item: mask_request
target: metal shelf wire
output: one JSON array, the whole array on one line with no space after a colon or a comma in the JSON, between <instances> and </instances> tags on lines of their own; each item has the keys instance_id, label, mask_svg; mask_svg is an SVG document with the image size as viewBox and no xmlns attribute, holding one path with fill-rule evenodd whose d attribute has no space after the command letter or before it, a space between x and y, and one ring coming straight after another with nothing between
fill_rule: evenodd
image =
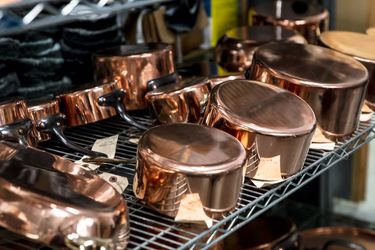
<instances>
[{"instance_id":1,"label":"metal shelf wire","mask_svg":"<svg viewBox=\"0 0 375 250\"><path fill-rule=\"evenodd\" d=\"M247 179L244 185L237 208L228 215L219 220L215 220L214 224L209 230L195 226L174 223L173 219L159 214L148 208L136 199L132 191L132 181L135 169L135 164L117 165L102 165L99 170L126 176L130 183L124 194L128 204L131 223L131 234L128 249L208 249L214 246L226 237L262 213L290 195L340 161L348 157L352 153L375 138L375 116L368 122L360 123L358 130L349 138L337 143L335 150L331 151L315 150L310 150L302 171L279 184L263 188L257 188ZM105 137L120 133L116 157L126 159L135 158L137 145L128 140L140 137L140 132L126 124L118 118L113 118L102 122L68 130L66 134L69 139L82 146L90 147L96 139ZM61 155L72 160L78 160L82 156L71 152L55 141L51 141L40 146L49 152ZM151 120L145 116L135 118L146 125L151 125Z\"/></svg>"}]
</instances>

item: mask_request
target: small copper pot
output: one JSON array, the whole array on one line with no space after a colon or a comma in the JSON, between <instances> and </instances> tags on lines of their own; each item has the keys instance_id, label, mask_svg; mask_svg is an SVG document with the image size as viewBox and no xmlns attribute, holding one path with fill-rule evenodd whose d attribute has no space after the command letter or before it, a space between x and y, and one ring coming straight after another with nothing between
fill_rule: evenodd
<instances>
[{"instance_id":1,"label":"small copper pot","mask_svg":"<svg viewBox=\"0 0 375 250\"><path fill-rule=\"evenodd\" d=\"M245 148L247 152L247 177L263 181L277 181L283 178L286 178L296 173L302 168L307 155L312 137L316 127L316 121L314 113L307 103L297 96L287 91L277 87L259 82L244 80L228 81L216 86L211 92L210 97L202 123L208 126L218 128L227 132L237 138ZM264 165L263 162L270 159L275 159L273 165Z\"/></svg>"},{"instance_id":2,"label":"small copper pot","mask_svg":"<svg viewBox=\"0 0 375 250\"><path fill-rule=\"evenodd\" d=\"M255 13L252 19L253 25L261 25L263 24L277 26L281 26L297 30L301 34L304 36L309 43L314 44L318 43L318 38L321 32L328 30L328 21L329 15L328 11L321 6L307 0L273 0L269 1L263 1L254 8Z\"/></svg>"},{"instance_id":3,"label":"small copper pot","mask_svg":"<svg viewBox=\"0 0 375 250\"><path fill-rule=\"evenodd\" d=\"M125 45L118 47L107 49L99 52L95 55L96 67L96 73L97 79L117 80L118 86L119 88L124 90L126 94L126 98L124 100L124 104L127 110L145 109L147 106L144 97L147 91L147 84L150 80L171 74L175 72L175 69L172 50L171 46L163 44L145 44L141 45Z\"/></svg>"},{"instance_id":4,"label":"small copper pot","mask_svg":"<svg viewBox=\"0 0 375 250\"><path fill-rule=\"evenodd\" d=\"M211 84L207 77L198 77L196 78L191 78L173 83L156 89L147 93L145 98L150 108L157 119L162 124L166 123L189 122L194 123L199 122L203 111L207 102L209 93L211 89Z\"/></svg>"},{"instance_id":5,"label":"small copper pot","mask_svg":"<svg viewBox=\"0 0 375 250\"><path fill-rule=\"evenodd\" d=\"M233 80L241 79L244 80L245 78L244 74L242 73L238 73L240 74L234 74L223 76L210 76L209 78L211 85L211 89L215 87L215 86L220 84L226 81Z\"/></svg>"},{"instance_id":6,"label":"small copper pot","mask_svg":"<svg viewBox=\"0 0 375 250\"><path fill-rule=\"evenodd\" d=\"M271 43L259 47L254 54L252 65L245 75L247 79L256 80L272 84L286 89L300 96L311 106L315 113L319 126L325 135L333 139L347 136L353 133L356 129L359 123L359 118L366 91L368 79L368 73L365 67L351 57L335 51L317 46L286 43Z\"/></svg>"},{"instance_id":7,"label":"small copper pot","mask_svg":"<svg viewBox=\"0 0 375 250\"><path fill-rule=\"evenodd\" d=\"M336 31L323 32L320 38L320 41L323 45L332 49L351 56L363 64L367 68L369 75L369 83L367 88L366 101L369 107L375 111L375 37L359 33L352 32Z\"/></svg>"},{"instance_id":8,"label":"small copper pot","mask_svg":"<svg viewBox=\"0 0 375 250\"><path fill-rule=\"evenodd\" d=\"M116 81L112 82L100 82L83 86L79 90L63 94L58 96L58 99L60 103L62 113L66 115L66 123L67 127L73 127L96 122L112 117L118 114L123 119L130 124L142 130L148 129L143 125L137 122L130 116L126 112L123 102L125 97L125 93L122 89L118 89Z\"/></svg>"},{"instance_id":9,"label":"small copper pot","mask_svg":"<svg viewBox=\"0 0 375 250\"><path fill-rule=\"evenodd\" d=\"M175 123L151 128L140 139L137 152L137 167L133 187L136 197L142 200L155 210L168 216L175 217L178 211L183 194L198 193L205 212L214 217L227 213L236 207L244 179L244 163L246 156L245 150L235 138L219 130L191 123Z\"/></svg>"},{"instance_id":10,"label":"small copper pot","mask_svg":"<svg viewBox=\"0 0 375 250\"><path fill-rule=\"evenodd\" d=\"M263 26L245 27L245 26L228 31L218 42L215 50L216 62L224 69L229 72L242 72L251 65L254 50L259 46L266 43L274 41L280 41L302 43L307 43L303 36L299 35L295 30L284 28L280 26L276 27L270 26Z\"/></svg>"}]
</instances>

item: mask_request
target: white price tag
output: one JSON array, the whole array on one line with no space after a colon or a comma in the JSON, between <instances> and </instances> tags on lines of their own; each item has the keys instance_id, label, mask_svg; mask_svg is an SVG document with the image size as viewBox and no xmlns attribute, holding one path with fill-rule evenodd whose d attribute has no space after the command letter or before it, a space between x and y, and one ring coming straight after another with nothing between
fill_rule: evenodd
<instances>
[{"instance_id":1,"label":"white price tag","mask_svg":"<svg viewBox=\"0 0 375 250\"><path fill-rule=\"evenodd\" d=\"M138 144L139 142L139 138L130 138L128 141L134 144Z\"/></svg>"},{"instance_id":2,"label":"white price tag","mask_svg":"<svg viewBox=\"0 0 375 250\"><path fill-rule=\"evenodd\" d=\"M286 180L281 179L283 180L272 181L262 182L264 181L255 180L251 179L252 183L254 183L254 185L258 188L260 188L270 186L275 184L280 183Z\"/></svg>"},{"instance_id":3,"label":"white price tag","mask_svg":"<svg viewBox=\"0 0 375 250\"><path fill-rule=\"evenodd\" d=\"M310 149L327 150L334 150L335 146L335 142L332 141L325 137L322 132L320 128L316 128L315 132L312 139L312 143L310 145Z\"/></svg>"},{"instance_id":4,"label":"white price tag","mask_svg":"<svg viewBox=\"0 0 375 250\"><path fill-rule=\"evenodd\" d=\"M275 181L282 180L281 171L280 155L277 156L269 158L263 158L261 157L256 171L257 171L254 177L252 178L259 180L266 180Z\"/></svg>"},{"instance_id":5,"label":"white price tag","mask_svg":"<svg viewBox=\"0 0 375 250\"><path fill-rule=\"evenodd\" d=\"M111 185L113 186L115 190L119 192L121 194L124 192L129 183L127 178L125 177L112 174L108 173L103 173L98 176L100 177L106 181Z\"/></svg>"}]
</instances>

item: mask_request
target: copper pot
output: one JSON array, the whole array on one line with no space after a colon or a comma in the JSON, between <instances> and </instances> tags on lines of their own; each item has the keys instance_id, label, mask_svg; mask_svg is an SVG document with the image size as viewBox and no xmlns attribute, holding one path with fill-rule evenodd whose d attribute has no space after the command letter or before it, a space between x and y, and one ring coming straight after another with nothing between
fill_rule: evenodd
<instances>
[{"instance_id":1,"label":"copper pot","mask_svg":"<svg viewBox=\"0 0 375 250\"><path fill-rule=\"evenodd\" d=\"M0 103L0 140L7 140L16 141L23 145L32 145L32 124L31 120L27 116L27 105L25 100L21 98L9 98L1 102Z\"/></svg>"},{"instance_id":2,"label":"copper pot","mask_svg":"<svg viewBox=\"0 0 375 250\"><path fill-rule=\"evenodd\" d=\"M75 249L124 249L127 245L129 234L129 226L128 209L124 198L107 182L87 171L79 165L55 155L29 147L9 143L0 142L0 187L2 195L0 199L2 205L0 209L0 225L11 231L46 244L56 246L60 249L66 246Z\"/></svg>"},{"instance_id":3,"label":"copper pot","mask_svg":"<svg viewBox=\"0 0 375 250\"><path fill-rule=\"evenodd\" d=\"M99 82L83 86L78 90L59 95L58 99L60 103L62 113L66 115L66 125L69 127L73 127L96 122L112 117L118 114L123 119L130 124L142 130L148 129L143 125L137 122L130 116L126 112L123 102L126 93L121 89L117 89L117 81L112 82Z\"/></svg>"},{"instance_id":4,"label":"copper pot","mask_svg":"<svg viewBox=\"0 0 375 250\"><path fill-rule=\"evenodd\" d=\"M147 93L145 98L150 108L157 119L161 123L167 123L188 122L195 123L199 121L203 110L207 102L209 93L211 89L211 84L207 77L198 77L196 78L190 78L180 81L179 80L174 83L161 87Z\"/></svg>"},{"instance_id":5,"label":"copper pot","mask_svg":"<svg viewBox=\"0 0 375 250\"><path fill-rule=\"evenodd\" d=\"M259 82L243 80L228 81L216 86L212 91L210 97L202 123L208 126L218 128L229 133L238 139L246 149L247 153L247 177L263 181L273 181L288 177L298 172L303 166L316 125L316 121L314 113L307 103L297 96L287 91L277 87ZM270 159L274 162L269 165L264 163Z\"/></svg>"},{"instance_id":6,"label":"copper pot","mask_svg":"<svg viewBox=\"0 0 375 250\"><path fill-rule=\"evenodd\" d=\"M351 56L363 64L367 68L369 75L369 83L367 88L366 101L369 107L375 111L375 37L359 33L352 32L336 31L330 31L322 33L320 40L323 45L332 49Z\"/></svg>"},{"instance_id":7,"label":"copper pot","mask_svg":"<svg viewBox=\"0 0 375 250\"><path fill-rule=\"evenodd\" d=\"M170 124L158 126L150 129L140 139L137 152L137 166L133 189L136 197L142 200L155 210L172 217L176 216L183 194L194 193L199 194L205 212L214 217L221 215L233 209L237 204L244 178L244 163L246 155L243 147L235 138L219 130L202 126L197 124L181 123Z\"/></svg>"},{"instance_id":8,"label":"copper pot","mask_svg":"<svg viewBox=\"0 0 375 250\"><path fill-rule=\"evenodd\" d=\"M218 42L215 50L216 62L228 72L239 72L243 71L251 65L252 57L254 51L258 46L274 41L280 41L302 43L307 43L303 36L299 35L295 30L288 29L278 26L279 27L267 26L244 27L246 26L229 30Z\"/></svg>"},{"instance_id":9,"label":"copper pot","mask_svg":"<svg viewBox=\"0 0 375 250\"><path fill-rule=\"evenodd\" d=\"M118 87L126 92L126 98L124 98L124 104L127 110L145 109L147 106L144 97L147 91L147 84L150 80L174 73L175 69L173 58L172 47L164 44L145 44L141 45L125 45L104 50L97 53L95 57L96 63L96 73L97 79L118 80Z\"/></svg>"},{"instance_id":10,"label":"copper pot","mask_svg":"<svg viewBox=\"0 0 375 250\"><path fill-rule=\"evenodd\" d=\"M359 117L364 99L368 80L368 74L366 69L363 65L352 58L341 53L328 49L317 46L286 43L272 43L259 47L254 54L252 65L245 75L247 79L256 80L276 85L286 89L300 96L311 106L315 113L319 126L325 135L334 139L349 135L355 131L359 123Z\"/></svg>"},{"instance_id":11,"label":"copper pot","mask_svg":"<svg viewBox=\"0 0 375 250\"><path fill-rule=\"evenodd\" d=\"M233 80L241 79L245 79L245 77L243 73L238 73L240 74L234 74L222 76L210 76L209 78L211 85L211 89L215 87L215 86L220 84L226 81Z\"/></svg>"},{"instance_id":12,"label":"copper pot","mask_svg":"<svg viewBox=\"0 0 375 250\"><path fill-rule=\"evenodd\" d=\"M270 1L263 1L254 8L255 13L252 19L253 25L260 25L264 24L268 25L281 26L297 30L301 34L304 36L309 43L314 44L318 43L318 38L321 32L328 30L328 21L329 15L328 11L321 6L308 0L274 0Z\"/></svg>"}]
</instances>

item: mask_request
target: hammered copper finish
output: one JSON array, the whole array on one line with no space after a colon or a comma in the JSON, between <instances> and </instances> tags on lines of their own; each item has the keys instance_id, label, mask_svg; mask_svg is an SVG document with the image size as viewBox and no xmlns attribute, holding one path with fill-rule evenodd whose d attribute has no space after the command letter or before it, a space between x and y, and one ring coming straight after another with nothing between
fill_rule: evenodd
<instances>
[{"instance_id":1,"label":"hammered copper finish","mask_svg":"<svg viewBox=\"0 0 375 250\"><path fill-rule=\"evenodd\" d=\"M320 41L323 45L332 49L351 56L360 62L367 68L369 75L369 81L367 89L366 100L367 105L373 110L375 111L375 37L364 34L352 32L340 31L328 31L321 34Z\"/></svg>"},{"instance_id":2,"label":"hammered copper finish","mask_svg":"<svg viewBox=\"0 0 375 250\"><path fill-rule=\"evenodd\" d=\"M351 57L335 51L317 46L286 43L271 43L260 47L254 54L252 67L246 72L247 79L260 81L272 84L286 89L300 96L311 106L315 113L319 126L325 135L333 139L347 136L353 133L356 129L359 123L359 118L366 91L368 79L368 73L365 67Z\"/></svg>"},{"instance_id":3,"label":"hammered copper finish","mask_svg":"<svg viewBox=\"0 0 375 250\"><path fill-rule=\"evenodd\" d=\"M110 184L89 172L79 165L52 154L32 148L9 143L0 142L0 183L1 193L6 194L1 196L0 217L1 215L0 225L9 230L46 244L56 246L60 248L66 245L70 248L80 249L124 249L127 245L129 234L129 225L128 210L125 200Z\"/></svg>"},{"instance_id":4,"label":"hammered copper finish","mask_svg":"<svg viewBox=\"0 0 375 250\"><path fill-rule=\"evenodd\" d=\"M198 77L194 78L190 78L158 88L146 94L145 98L149 106L153 112L157 120L162 124L169 123L187 122L196 123L201 119L201 115L206 105L211 88L211 84L207 77Z\"/></svg>"},{"instance_id":5,"label":"hammered copper finish","mask_svg":"<svg viewBox=\"0 0 375 250\"><path fill-rule=\"evenodd\" d=\"M118 80L118 86L127 92L124 104L127 110L145 109L147 106L145 102L144 97L147 91L147 82L153 79L168 75L175 72L172 48L170 45L160 44L142 44L137 45L125 45L104 50L96 54L96 73L97 79Z\"/></svg>"},{"instance_id":6,"label":"hammered copper finish","mask_svg":"<svg viewBox=\"0 0 375 250\"><path fill-rule=\"evenodd\" d=\"M237 138L245 148L247 152L247 176L252 179L257 174L260 160L264 158L272 158L280 156L280 162L271 173L267 173L262 177L262 181L272 181L275 172L279 172L279 178L286 178L296 173L303 167L304 161L308 152L311 140L316 127L316 119L314 113L307 103L297 96L283 89L267 84L259 82L244 80L228 81L216 86L212 91L210 97L202 123L208 126L218 128L227 132Z\"/></svg>"},{"instance_id":7,"label":"hammered copper finish","mask_svg":"<svg viewBox=\"0 0 375 250\"><path fill-rule=\"evenodd\" d=\"M133 188L135 195L157 211L172 217L176 216L182 196L187 193L198 193L202 202L205 211L211 216L228 212L236 206L244 179L244 163L246 156L243 146L233 137L219 130L196 124L182 123L171 124L158 126L150 129L142 136L138 144L137 165Z\"/></svg>"},{"instance_id":8,"label":"hammered copper finish","mask_svg":"<svg viewBox=\"0 0 375 250\"><path fill-rule=\"evenodd\" d=\"M302 0L273 0L269 1L263 1L254 7L254 13L252 20L253 25L263 25L261 24L279 26L294 29L304 36L309 43L314 44L318 42L319 35L326 30L328 30L328 26L329 14L327 10L312 1Z\"/></svg>"},{"instance_id":9,"label":"hammered copper finish","mask_svg":"<svg viewBox=\"0 0 375 250\"><path fill-rule=\"evenodd\" d=\"M114 107L106 106L101 106L98 102L99 97L112 92L112 91L116 90L116 82L111 82L107 83L98 83L95 85L83 86L81 90L76 91L63 94L58 96L57 99L59 100L62 113L66 115L66 125L69 127L73 127L91 123L95 122L115 116L117 113Z\"/></svg>"},{"instance_id":10,"label":"hammered copper finish","mask_svg":"<svg viewBox=\"0 0 375 250\"><path fill-rule=\"evenodd\" d=\"M27 117L27 105L25 100L21 98L10 98L1 102L0 103L0 126L8 125L9 124L26 119Z\"/></svg>"},{"instance_id":11,"label":"hammered copper finish","mask_svg":"<svg viewBox=\"0 0 375 250\"><path fill-rule=\"evenodd\" d=\"M261 45L274 41L279 41L300 43L304 44L307 43L303 36L302 36L296 31L291 29L287 29L279 26L275 27L271 26L260 26L248 27L244 26L230 30L218 41L215 51L216 61L222 68L229 72L242 72L251 65L254 50Z\"/></svg>"},{"instance_id":12,"label":"hammered copper finish","mask_svg":"<svg viewBox=\"0 0 375 250\"><path fill-rule=\"evenodd\" d=\"M245 79L245 77L243 73L238 73L240 74L234 74L222 76L210 76L209 78L211 85L211 89L215 87L217 85L222 83L226 81L233 80L241 79Z\"/></svg>"}]
</instances>

